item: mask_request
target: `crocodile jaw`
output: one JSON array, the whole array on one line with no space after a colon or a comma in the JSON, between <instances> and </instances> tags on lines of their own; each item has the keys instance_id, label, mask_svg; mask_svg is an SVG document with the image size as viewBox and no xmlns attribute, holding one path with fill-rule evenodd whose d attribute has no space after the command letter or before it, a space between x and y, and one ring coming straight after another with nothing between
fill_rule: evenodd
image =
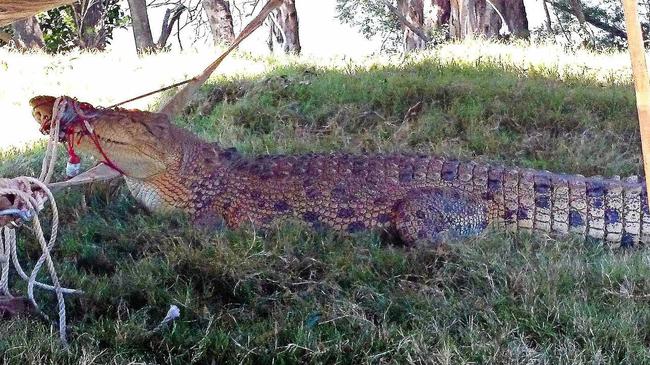
<instances>
[{"instance_id":1,"label":"crocodile jaw","mask_svg":"<svg viewBox=\"0 0 650 365\"><path fill-rule=\"evenodd\" d=\"M125 176L125 181L128 188L138 203L145 207L148 211L152 212L169 213L181 211L181 209L166 201L163 195L159 193L159 188L152 183L148 183L142 180L131 178Z\"/></svg>"}]
</instances>

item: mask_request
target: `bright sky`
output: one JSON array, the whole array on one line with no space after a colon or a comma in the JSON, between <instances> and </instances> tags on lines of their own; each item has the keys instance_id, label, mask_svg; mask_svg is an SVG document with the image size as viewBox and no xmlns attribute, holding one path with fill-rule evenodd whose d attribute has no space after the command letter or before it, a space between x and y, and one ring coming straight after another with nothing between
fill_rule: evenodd
<instances>
[{"instance_id":1,"label":"bright sky","mask_svg":"<svg viewBox=\"0 0 650 365\"><path fill-rule=\"evenodd\" d=\"M336 17L336 0L296 0L296 6L300 24L299 29L302 47L304 55L326 58L344 56L354 58L371 54L378 51L380 46L380 39L369 40L362 36L357 29L341 23ZM269 53L265 41L268 30L263 26L246 41L242 44L242 48L255 53L264 54ZM543 10L541 0L524 0L527 11L531 30L543 23ZM116 31L113 46L135 48L133 37L130 29ZM164 13L164 9L156 8L149 11L151 25L155 40L158 36ZM184 46L191 44L191 29L181 31ZM174 37L172 43L173 47L177 47L178 43ZM125 0L123 8L127 8Z\"/></svg>"},{"instance_id":2,"label":"bright sky","mask_svg":"<svg viewBox=\"0 0 650 365\"><path fill-rule=\"evenodd\" d=\"M303 54L308 56L327 57L340 56L357 57L367 55L377 51L380 45L379 40L368 40L355 29L347 25L341 24L336 17L336 0L297 0L296 4L299 20L299 29ZM265 54L269 51L265 42L268 28L263 26L242 44L242 48L255 53ZM128 47L135 48L133 37L130 29L115 31L113 47ZM149 10L150 19L154 40L159 36L164 9L156 8ZM184 46L190 45L192 39L191 28L181 31ZM175 37L172 41L173 47L177 47L178 43Z\"/></svg>"}]
</instances>

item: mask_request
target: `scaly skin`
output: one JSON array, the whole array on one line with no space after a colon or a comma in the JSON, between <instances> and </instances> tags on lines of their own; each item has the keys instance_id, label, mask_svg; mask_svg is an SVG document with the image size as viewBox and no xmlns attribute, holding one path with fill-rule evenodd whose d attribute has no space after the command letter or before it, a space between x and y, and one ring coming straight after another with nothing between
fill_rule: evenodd
<instances>
[{"instance_id":1,"label":"scaly skin","mask_svg":"<svg viewBox=\"0 0 650 365\"><path fill-rule=\"evenodd\" d=\"M202 226L215 227L225 222L229 227L238 227L245 223L266 228L276 220L290 218L303 221L315 228L326 227L351 232L368 229L382 229L393 233L407 244L435 243L448 236L465 236L479 233L491 224L515 230L536 230L560 233L573 232L627 246L650 240L650 214L647 207L645 186L636 176L622 181L617 178L603 179L523 169L512 169L444 159L440 157L400 154L386 155L310 154L298 156L263 156L252 158L242 156L232 149L223 149L171 124L165 115L141 111L96 109L86 104L85 117L96 133L108 158L123 171L129 188L137 200L151 211L182 211L190 215L195 223ZM38 97L31 100L35 118L49 127L54 97ZM74 128L76 149L90 153L101 160L102 156L78 122ZM77 101L66 97L65 122L80 117L73 107Z\"/></svg>"}]
</instances>

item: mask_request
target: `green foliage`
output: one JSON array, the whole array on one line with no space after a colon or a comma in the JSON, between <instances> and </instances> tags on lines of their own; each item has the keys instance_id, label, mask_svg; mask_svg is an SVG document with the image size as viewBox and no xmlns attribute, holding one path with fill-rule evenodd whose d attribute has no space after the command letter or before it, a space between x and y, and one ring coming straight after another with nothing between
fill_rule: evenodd
<instances>
[{"instance_id":1,"label":"green foliage","mask_svg":"<svg viewBox=\"0 0 650 365\"><path fill-rule=\"evenodd\" d=\"M113 37L113 31L117 28L124 28L128 26L131 22L130 17L126 14L125 9L120 6L119 0L104 0L106 5L106 13L105 18L103 24L106 34L107 44L111 44L110 43Z\"/></svg>"},{"instance_id":2,"label":"green foliage","mask_svg":"<svg viewBox=\"0 0 650 365\"><path fill-rule=\"evenodd\" d=\"M359 29L363 35L369 39L378 36L383 40L382 45L382 50L391 53L399 50L402 42L401 29L400 23L396 16L389 11L386 6L379 1L373 0L337 0L337 6L338 18L342 23L350 25Z\"/></svg>"},{"instance_id":3,"label":"green foliage","mask_svg":"<svg viewBox=\"0 0 650 365\"><path fill-rule=\"evenodd\" d=\"M67 51L75 48L77 36L76 24L75 24L71 6L53 9L41 14L37 17L40 26L43 32L43 36L47 51L54 53Z\"/></svg>"},{"instance_id":4,"label":"green foliage","mask_svg":"<svg viewBox=\"0 0 650 365\"><path fill-rule=\"evenodd\" d=\"M588 23L592 20L599 25L588 24L587 33L581 28L573 11L569 0L547 0L549 8L558 16L552 19L552 31L550 35L544 25L540 26L534 33L538 39L542 38L574 47L586 46L597 49L618 48L624 48L628 40L622 35L625 31L624 16L621 2L617 0L582 0L581 4ZM358 28L367 38L379 37L383 40L382 50L392 52L399 50L402 42L402 34L399 20L379 0L337 0L337 7L338 17L340 21ZM647 2L639 2L640 16L644 39L649 39L650 29L650 7ZM432 31L433 44L449 41L447 31L443 29ZM397 1L392 2L397 6Z\"/></svg>"},{"instance_id":5,"label":"green foliage","mask_svg":"<svg viewBox=\"0 0 650 365\"><path fill-rule=\"evenodd\" d=\"M74 11L72 5L53 9L38 15L39 24L42 29L47 51L53 53L68 51L77 47L79 34L78 26L75 21ZM123 27L128 24L128 20L121 6L119 0L102 0L102 4L105 8L105 13L101 23L105 31L107 44L109 44L113 36L113 32L115 28Z\"/></svg>"},{"instance_id":6,"label":"green foliage","mask_svg":"<svg viewBox=\"0 0 650 365\"><path fill-rule=\"evenodd\" d=\"M631 250L612 249L574 237L553 238L492 231L478 238L449 242L441 248L422 247L411 250L382 241L377 234L314 233L298 223L282 225L263 233L246 228L214 233L194 230L183 217L147 215L122 188L115 194L98 187L87 194L88 209L80 203L81 192L73 191L57 195L62 217L61 237L53 256L64 285L85 290L84 296L68 297L71 350L60 349L50 327L34 319L9 320L0 325L0 355L5 363L286 363L495 363L648 364L650 270L647 246ZM487 60L444 63L434 57L386 65L348 65L337 68L316 67L306 64L279 65L261 78L219 78L203 92L225 96L220 102L188 114L177 122L225 146L236 146L244 153L294 153L310 151L415 151L586 174L627 174L641 170L633 90L629 84L597 81L571 73L558 82L559 69L510 66ZM42 147L25 154L8 153L1 157L0 175L34 174L40 165ZM38 257L38 243L21 230L20 253L30 268ZM181 307L181 319L157 332L152 332L171 304ZM403 122L404 113L419 100L425 102L423 112L413 121ZM53 297L40 293L45 309L55 318ZM24 284L12 281L11 288L24 290Z\"/></svg>"},{"instance_id":7,"label":"green foliage","mask_svg":"<svg viewBox=\"0 0 650 365\"><path fill-rule=\"evenodd\" d=\"M588 35L582 30L573 11L569 0L553 0L548 3L552 4L562 25L554 23L554 34L559 37L567 36L579 45L583 44L593 48L603 49L612 48L624 49L627 44L627 39L619 33L625 32L625 20L621 1L615 0L585 0L581 2L589 29ZM639 15L644 39L649 39L650 25L650 8L646 2L639 2ZM588 20L594 18L594 23ZM594 25L595 21L600 25ZM544 31L538 29L539 33ZM583 40L581 44L578 40Z\"/></svg>"}]
</instances>

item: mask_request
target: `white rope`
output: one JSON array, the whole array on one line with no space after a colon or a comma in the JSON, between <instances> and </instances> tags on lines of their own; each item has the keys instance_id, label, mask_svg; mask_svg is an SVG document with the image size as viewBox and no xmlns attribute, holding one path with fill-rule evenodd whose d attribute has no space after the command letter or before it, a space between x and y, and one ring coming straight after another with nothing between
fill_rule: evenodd
<instances>
[{"instance_id":1,"label":"white rope","mask_svg":"<svg viewBox=\"0 0 650 365\"><path fill-rule=\"evenodd\" d=\"M66 102L61 102L65 99L59 97L54 102L51 120L48 143L42 165L41 172L39 176L39 180L45 183L49 183L53 174L57 156L57 149L59 138L60 121Z\"/></svg>"},{"instance_id":2,"label":"white rope","mask_svg":"<svg viewBox=\"0 0 650 365\"><path fill-rule=\"evenodd\" d=\"M36 310L40 312L38 305L34 298L34 286L55 292L57 299L57 303L59 319L59 334L61 342L67 347L65 302L62 294L80 294L82 291L61 287L57 273L50 253L56 241L58 230L59 221L57 205L51 192L46 185L50 181L53 174L57 156L57 148L59 137L60 120L66 103L61 98L57 98L54 104L49 139L42 165L41 173L38 180L32 177L20 177L9 180L8 187L0 187L0 195L12 195L16 197L14 203L15 207L22 202L22 209L27 209L33 220L33 230L42 249L42 253L28 277L24 271L17 258L16 234L14 229L6 226L1 229L0 240L0 294L11 297L8 286L8 280L9 268L12 263L20 277L28 282L27 291L27 296ZM42 209L43 202L37 200L32 192L32 185L39 187L50 202L52 210L52 224L49 240L45 239L38 213ZM46 264L53 286L36 281L36 278L44 263Z\"/></svg>"},{"instance_id":3,"label":"white rope","mask_svg":"<svg viewBox=\"0 0 650 365\"><path fill-rule=\"evenodd\" d=\"M3 229L0 236L0 264L1 268L0 279L0 293L5 296L12 297L9 291L8 286L9 257L11 253L10 234L9 230L5 230Z\"/></svg>"}]
</instances>

